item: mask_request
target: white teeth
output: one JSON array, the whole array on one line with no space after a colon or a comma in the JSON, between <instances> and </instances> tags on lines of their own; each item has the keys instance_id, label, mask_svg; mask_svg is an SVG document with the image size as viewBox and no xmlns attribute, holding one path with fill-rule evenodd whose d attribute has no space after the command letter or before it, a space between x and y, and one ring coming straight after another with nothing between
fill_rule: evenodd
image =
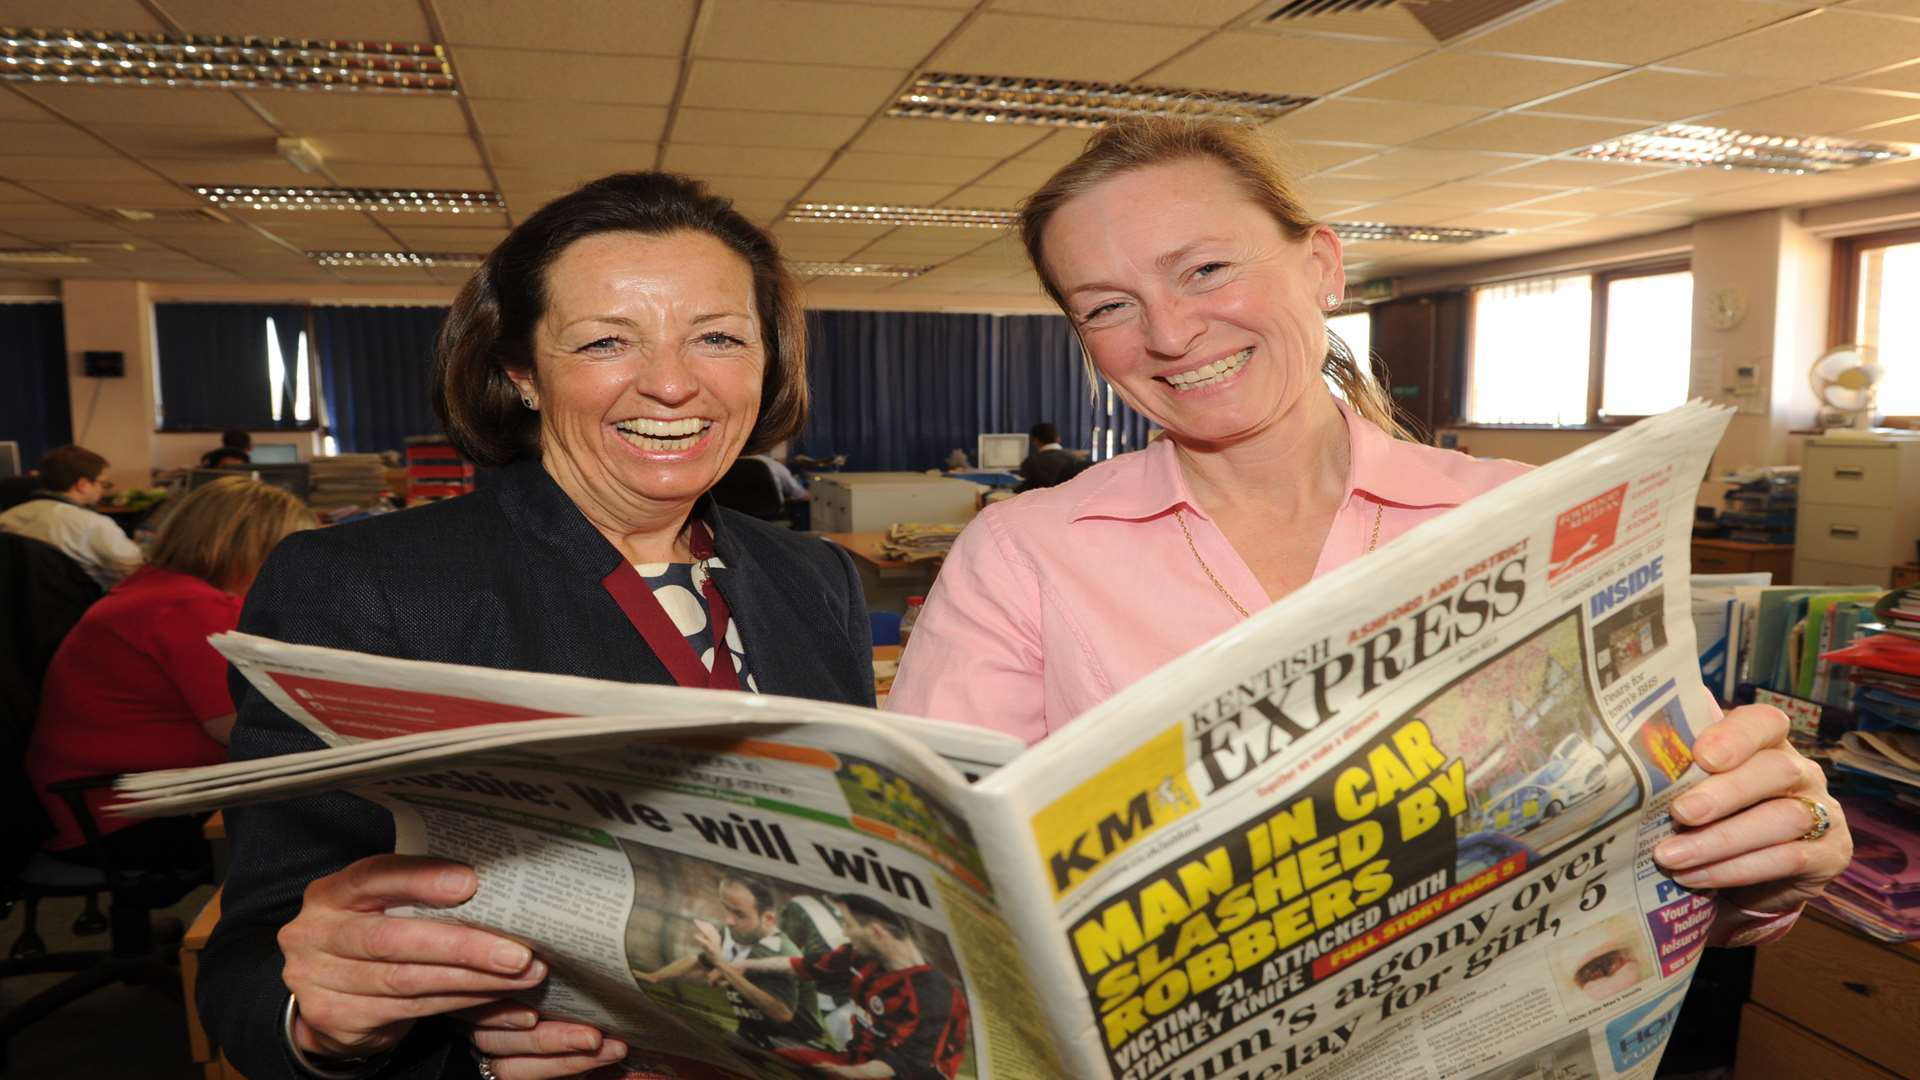
<instances>
[{"instance_id":1,"label":"white teeth","mask_svg":"<svg viewBox=\"0 0 1920 1080\"><path fill-rule=\"evenodd\" d=\"M619 422L615 427L624 439L636 447L651 451L680 451L692 448L705 434L711 422L698 418L689 418L674 420L658 420L642 418Z\"/></svg>"},{"instance_id":2,"label":"white teeth","mask_svg":"<svg viewBox=\"0 0 1920 1080\"><path fill-rule=\"evenodd\" d=\"M1215 384L1235 374L1244 367L1252 355L1254 347L1250 346L1233 355L1197 369L1163 378L1178 390L1188 391Z\"/></svg>"},{"instance_id":3,"label":"white teeth","mask_svg":"<svg viewBox=\"0 0 1920 1080\"><path fill-rule=\"evenodd\" d=\"M617 426L628 433L663 438L674 438L699 433L709 422L697 417L669 420L638 418L620 422Z\"/></svg>"}]
</instances>

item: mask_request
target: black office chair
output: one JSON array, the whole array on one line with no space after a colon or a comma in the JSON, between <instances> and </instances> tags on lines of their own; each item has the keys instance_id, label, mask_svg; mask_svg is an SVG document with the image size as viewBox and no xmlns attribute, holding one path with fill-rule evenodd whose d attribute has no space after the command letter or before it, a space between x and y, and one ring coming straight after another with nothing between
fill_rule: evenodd
<instances>
[{"instance_id":1,"label":"black office chair","mask_svg":"<svg viewBox=\"0 0 1920 1080\"><path fill-rule=\"evenodd\" d=\"M152 912L175 904L200 885L212 883L207 866L138 870L116 864L86 801L86 792L112 786L113 776L95 776L48 785L70 807L86 841L85 849L95 866L78 865L36 851L22 870L0 884L0 918L19 903L26 908L25 927L0 965L0 978L66 972L72 975L0 1014L0 1070L5 1068L11 1038L54 1011L98 989L119 983L155 986L178 997L177 936L169 940L156 933ZM74 927L77 934L110 930L107 948L48 952L36 928L37 908L43 899L87 897L88 907ZM103 892L109 897L108 915L103 919L92 898Z\"/></svg>"},{"instance_id":2,"label":"black office chair","mask_svg":"<svg viewBox=\"0 0 1920 1080\"><path fill-rule=\"evenodd\" d=\"M770 522L785 522L787 518L784 499L771 469L765 461L750 457L740 457L711 490L711 495L719 505Z\"/></svg>"}]
</instances>

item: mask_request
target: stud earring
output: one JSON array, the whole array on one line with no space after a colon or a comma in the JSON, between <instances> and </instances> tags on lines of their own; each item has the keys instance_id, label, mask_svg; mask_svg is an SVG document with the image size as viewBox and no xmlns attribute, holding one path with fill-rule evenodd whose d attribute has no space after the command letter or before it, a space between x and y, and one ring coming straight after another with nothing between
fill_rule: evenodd
<instances>
[{"instance_id":1,"label":"stud earring","mask_svg":"<svg viewBox=\"0 0 1920 1080\"><path fill-rule=\"evenodd\" d=\"M527 409L537 411L537 407L531 396L522 396L521 400Z\"/></svg>"},{"instance_id":2,"label":"stud earring","mask_svg":"<svg viewBox=\"0 0 1920 1080\"><path fill-rule=\"evenodd\" d=\"M1326 305L1330 310L1339 307L1339 300L1337 294L1330 292L1326 298Z\"/></svg>"}]
</instances>

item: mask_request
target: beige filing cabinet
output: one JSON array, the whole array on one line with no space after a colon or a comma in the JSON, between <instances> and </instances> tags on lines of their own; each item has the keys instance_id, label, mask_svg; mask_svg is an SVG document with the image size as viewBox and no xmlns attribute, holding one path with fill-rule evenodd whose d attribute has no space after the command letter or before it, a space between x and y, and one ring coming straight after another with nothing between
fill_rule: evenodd
<instances>
[{"instance_id":1,"label":"beige filing cabinet","mask_svg":"<svg viewBox=\"0 0 1920 1080\"><path fill-rule=\"evenodd\" d=\"M811 529L823 532L880 532L895 523L964 524L974 516L983 487L963 480L912 472L816 473L811 482Z\"/></svg>"},{"instance_id":2,"label":"beige filing cabinet","mask_svg":"<svg viewBox=\"0 0 1920 1080\"><path fill-rule=\"evenodd\" d=\"M1915 560L1915 541L1920 538L1920 437L1875 437L1865 438L1824 437L1810 440L1806 446L1800 487L1793 575L1795 585L1890 585L1893 566Z\"/></svg>"}]
</instances>

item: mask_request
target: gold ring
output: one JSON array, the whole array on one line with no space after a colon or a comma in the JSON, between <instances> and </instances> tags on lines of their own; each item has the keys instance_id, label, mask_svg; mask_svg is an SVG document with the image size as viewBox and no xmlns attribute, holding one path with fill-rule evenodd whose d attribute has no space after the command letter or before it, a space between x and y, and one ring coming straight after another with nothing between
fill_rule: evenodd
<instances>
[{"instance_id":1,"label":"gold ring","mask_svg":"<svg viewBox=\"0 0 1920 1080\"><path fill-rule=\"evenodd\" d=\"M1805 807L1810 816L1810 827L1800 838L1805 841L1818 841L1829 832L1832 822L1831 816L1827 808L1819 802L1811 798L1803 796L1792 796Z\"/></svg>"}]
</instances>

